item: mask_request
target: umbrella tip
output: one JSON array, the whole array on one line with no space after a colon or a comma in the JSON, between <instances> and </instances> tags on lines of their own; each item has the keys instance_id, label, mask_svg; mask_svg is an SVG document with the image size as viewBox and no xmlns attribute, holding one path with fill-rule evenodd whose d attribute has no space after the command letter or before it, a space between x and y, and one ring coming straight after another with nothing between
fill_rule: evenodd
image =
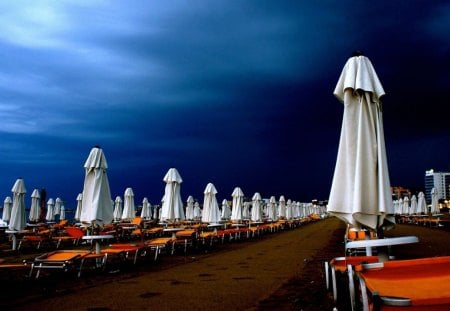
<instances>
[{"instance_id":1,"label":"umbrella tip","mask_svg":"<svg viewBox=\"0 0 450 311\"><path fill-rule=\"evenodd\" d=\"M356 50L352 52L352 55L353 57L358 56L362 56L365 54L360 50Z\"/></svg>"},{"instance_id":2,"label":"umbrella tip","mask_svg":"<svg viewBox=\"0 0 450 311\"><path fill-rule=\"evenodd\" d=\"M93 149L94 148L96 148L101 149L100 145L94 145Z\"/></svg>"}]
</instances>

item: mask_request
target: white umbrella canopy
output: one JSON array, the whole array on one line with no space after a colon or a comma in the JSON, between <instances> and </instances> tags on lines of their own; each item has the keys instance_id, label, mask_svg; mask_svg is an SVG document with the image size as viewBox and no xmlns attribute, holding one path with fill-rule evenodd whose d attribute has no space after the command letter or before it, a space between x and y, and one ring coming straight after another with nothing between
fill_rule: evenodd
<instances>
[{"instance_id":1,"label":"white umbrella canopy","mask_svg":"<svg viewBox=\"0 0 450 311\"><path fill-rule=\"evenodd\" d=\"M229 220L231 217L231 209L230 207L227 199L225 199L222 201L222 205L221 218L224 220Z\"/></svg>"},{"instance_id":2,"label":"white umbrella canopy","mask_svg":"<svg viewBox=\"0 0 450 311\"><path fill-rule=\"evenodd\" d=\"M81 216L82 204L83 193L79 193L76 198L77 204L76 210L74 215L74 219L79 221Z\"/></svg>"},{"instance_id":3,"label":"white umbrella canopy","mask_svg":"<svg viewBox=\"0 0 450 311\"><path fill-rule=\"evenodd\" d=\"M359 53L349 59L344 67L334 92L335 96L344 104L344 112L339 147L327 211L349 224L358 227L362 226L376 230L383 227L391 227L395 222L391 193L384 138L381 104L380 99L385 93L376 73L369 59Z\"/></svg>"},{"instance_id":4,"label":"white umbrella canopy","mask_svg":"<svg viewBox=\"0 0 450 311\"><path fill-rule=\"evenodd\" d=\"M276 200L275 196L271 196L269 200L268 209L268 218L274 221L277 219L276 206Z\"/></svg>"},{"instance_id":5,"label":"white umbrella canopy","mask_svg":"<svg viewBox=\"0 0 450 311\"><path fill-rule=\"evenodd\" d=\"M287 203L286 201L286 219L292 219L293 217L293 210L292 203L291 199L288 199Z\"/></svg>"},{"instance_id":6,"label":"white umbrella canopy","mask_svg":"<svg viewBox=\"0 0 450 311\"><path fill-rule=\"evenodd\" d=\"M183 208L183 203L181 198L180 189L180 185L183 181L178 171L174 168L170 168L166 174L163 179L166 184L165 189L164 199L162 207L161 216L161 220L164 221L173 222L183 220L185 219L185 216Z\"/></svg>"},{"instance_id":7,"label":"white umbrella canopy","mask_svg":"<svg viewBox=\"0 0 450 311\"><path fill-rule=\"evenodd\" d=\"M120 196L116 196L114 203L113 219L117 221L121 218L123 210L123 202Z\"/></svg>"},{"instance_id":8,"label":"white umbrella canopy","mask_svg":"<svg viewBox=\"0 0 450 311\"><path fill-rule=\"evenodd\" d=\"M61 199L62 198L57 197L55 201L54 212L55 217L56 215L60 215L60 212L61 206L63 202Z\"/></svg>"},{"instance_id":9,"label":"white umbrella canopy","mask_svg":"<svg viewBox=\"0 0 450 311\"><path fill-rule=\"evenodd\" d=\"M134 197L134 193L132 189L133 188L128 187L125 191L124 196L124 204L121 219L125 220L128 219L132 219L136 216Z\"/></svg>"},{"instance_id":10,"label":"white umbrella canopy","mask_svg":"<svg viewBox=\"0 0 450 311\"><path fill-rule=\"evenodd\" d=\"M251 217L251 221L255 222L259 222L262 221L262 208L261 203L262 199L260 193L256 192L252 198L252 204Z\"/></svg>"},{"instance_id":11,"label":"white umbrella canopy","mask_svg":"<svg viewBox=\"0 0 450 311\"><path fill-rule=\"evenodd\" d=\"M439 214L440 212L439 206L438 203L438 194L435 188L432 188L431 192L431 196L432 200L431 203L431 208L430 210L431 214Z\"/></svg>"},{"instance_id":12,"label":"white umbrella canopy","mask_svg":"<svg viewBox=\"0 0 450 311\"><path fill-rule=\"evenodd\" d=\"M150 219L151 217L150 202L149 204L148 198L144 197L142 204L142 208L140 217L143 219Z\"/></svg>"},{"instance_id":13,"label":"white umbrella canopy","mask_svg":"<svg viewBox=\"0 0 450 311\"><path fill-rule=\"evenodd\" d=\"M278 214L279 218L286 218L286 201L284 196L280 196L279 203L279 207Z\"/></svg>"},{"instance_id":14,"label":"white umbrella canopy","mask_svg":"<svg viewBox=\"0 0 450 311\"><path fill-rule=\"evenodd\" d=\"M187 200L186 213L186 219L189 220L193 220L194 218L194 201L195 203L193 196L190 195Z\"/></svg>"},{"instance_id":15,"label":"white umbrella canopy","mask_svg":"<svg viewBox=\"0 0 450 311\"><path fill-rule=\"evenodd\" d=\"M412 195L410 202L410 215L418 214L417 213L417 205L418 207L417 197L414 195Z\"/></svg>"},{"instance_id":16,"label":"white umbrella canopy","mask_svg":"<svg viewBox=\"0 0 450 311\"><path fill-rule=\"evenodd\" d=\"M419 192L418 197L418 203L417 210L417 214L421 214L422 213L426 214L428 213L428 209L427 208L425 196L423 192Z\"/></svg>"},{"instance_id":17,"label":"white umbrella canopy","mask_svg":"<svg viewBox=\"0 0 450 311\"><path fill-rule=\"evenodd\" d=\"M11 230L15 230L19 231L24 230L26 226L25 203L25 196L26 190L25 185L23 179L19 178L16 181L11 190L13 193L13 201L11 210L10 221L8 227Z\"/></svg>"},{"instance_id":18,"label":"white umbrella canopy","mask_svg":"<svg viewBox=\"0 0 450 311\"><path fill-rule=\"evenodd\" d=\"M46 216L45 218L47 222L51 222L54 221L54 203L55 205L53 198L50 198L47 202L47 211Z\"/></svg>"},{"instance_id":19,"label":"white umbrella canopy","mask_svg":"<svg viewBox=\"0 0 450 311\"><path fill-rule=\"evenodd\" d=\"M243 205L242 212L242 216L244 220L249 220L250 218L250 202L244 202Z\"/></svg>"},{"instance_id":20,"label":"white umbrella canopy","mask_svg":"<svg viewBox=\"0 0 450 311\"><path fill-rule=\"evenodd\" d=\"M38 189L34 189L31 196L31 205L29 215L29 220L32 222L38 221L40 216L40 194Z\"/></svg>"},{"instance_id":21,"label":"white umbrella canopy","mask_svg":"<svg viewBox=\"0 0 450 311\"><path fill-rule=\"evenodd\" d=\"M405 196L403 199L403 203L402 212L403 215L409 215L409 211L410 207L409 202L410 202L408 197Z\"/></svg>"},{"instance_id":22,"label":"white umbrella canopy","mask_svg":"<svg viewBox=\"0 0 450 311\"><path fill-rule=\"evenodd\" d=\"M61 220L65 220L66 218L65 208L64 204L61 204L60 209L60 215L59 219Z\"/></svg>"},{"instance_id":23,"label":"white umbrella canopy","mask_svg":"<svg viewBox=\"0 0 450 311\"><path fill-rule=\"evenodd\" d=\"M208 183L204 191L204 199L202 217L202 222L211 223L217 223L220 221L221 217L220 211L216 196L217 192L217 191L215 187L212 183Z\"/></svg>"},{"instance_id":24,"label":"white umbrella canopy","mask_svg":"<svg viewBox=\"0 0 450 311\"><path fill-rule=\"evenodd\" d=\"M194 219L199 220L201 218L202 214L202 209L201 211L200 206L198 202L195 202L194 205Z\"/></svg>"},{"instance_id":25,"label":"white umbrella canopy","mask_svg":"<svg viewBox=\"0 0 450 311\"><path fill-rule=\"evenodd\" d=\"M231 220L234 221L238 222L243 220L243 200L244 194L241 188L237 187L233 190L232 195L232 199L233 197L232 204L232 209Z\"/></svg>"},{"instance_id":26,"label":"white umbrella canopy","mask_svg":"<svg viewBox=\"0 0 450 311\"><path fill-rule=\"evenodd\" d=\"M109 183L107 175L107 169L108 167L105 155L100 147L93 147L84 165L85 171L85 176L83 192L82 207L80 220L85 223L102 225L111 223L113 219L113 209L111 205L111 197Z\"/></svg>"},{"instance_id":27,"label":"white umbrella canopy","mask_svg":"<svg viewBox=\"0 0 450 311\"><path fill-rule=\"evenodd\" d=\"M2 216L2 221L7 222L9 222L11 213L12 201L11 197L7 196L4 201Z\"/></svg>"}]
</instances>

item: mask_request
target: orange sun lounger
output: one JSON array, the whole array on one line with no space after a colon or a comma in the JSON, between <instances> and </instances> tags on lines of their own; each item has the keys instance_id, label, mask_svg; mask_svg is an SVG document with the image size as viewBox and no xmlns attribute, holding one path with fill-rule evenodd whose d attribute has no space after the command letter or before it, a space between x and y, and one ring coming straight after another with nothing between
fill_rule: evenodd
<instances>
[{"instance_id":1,"label":"orange sun lounger","mask_svg":"<svg viewBox=\"0 0 450 311\"><path fill-rule=\"evenodd\" d=\"M46 253L35 258L31 265L31 268L29 276L31 277L35 269L37 270L35 278L39 278L41 268L42 269L57 269L61 270L66 271L76 268L79 270L78 275L80 277L83 266L86 259L103 259L104 255L94 253L90 251L82 250L59 250L48 253Z\"/></svg>"},{"instance_id":2,"label":"orange sun lounger","mask_svg":"<svg viewBox=\"0 0 450 311\"><path fill-rule=\"evenodd\" d=\"M363 310L375 309L384 310L403 310L407 307L412 310L450 310L450 277L450 256L445 257L439 257L408 260L401 260L372 264L366 264L356 267L357 275L360 282L361 294Z\"/></svg>"},{"instance_id":3,"label":"orange sun lounger","mask_svg":"<svg viewBox=\"0 0 450 311\"><path fill-rule=\"evenodd\" d=\"M336 257L329 261L325 261L325 270L326 286L328 290L330 287L330 277L329 275L331 271L331 284L333 292L333 296L335 303L337 300L337 279L336 272L344 273L348 273L348 265L355 266L360 265L364 263L375 263L379 261L379 256L348 256L346 257Z\"/></svg>"}]
</instances>

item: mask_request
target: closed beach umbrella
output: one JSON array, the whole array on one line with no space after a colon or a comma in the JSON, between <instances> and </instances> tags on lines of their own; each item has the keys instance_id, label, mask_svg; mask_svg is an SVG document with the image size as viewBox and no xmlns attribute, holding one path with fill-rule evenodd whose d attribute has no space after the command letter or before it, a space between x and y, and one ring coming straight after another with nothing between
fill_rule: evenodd
<instances>
[{"instance_id":1,"label":"closed beach umbrella","mask_svg":"<svg viewBox=\"0 0 450 311\"><path fill-rule=\"evenodd\" d=\"M116 196L114 203L113 219L117 221L118 219L119 221L122 215L123 209L123 202L120 196Z\"/></svg>"},{"instance_id":2,"label":"closed beach umbrella","mask_svg":"<svg viewBox=\"0 0 450 311\"><path fill-rule=\"evenodd\" d=\"M428 213L428 209L427 208L425 196L423 192L419 192L418 197L418 203L417 210L417 214L421 214L422 213L426 214Z\"/></svg>"},{"instance_id":3,"label":"closed beach umbrella","mask_svg":"<svg viewBox=\"0 0 450 311\"><path fill-rule=\"evenodd\" d=\"M244 220L249 220L250 218L250 203L248 202L244 202L243 205L242 212L242 216Z\"/></svg>"},{"instance_id":4,"label":"closed beach umbrella","mask_svg":"<svg viewBox=\"0 0 450 311\"><path fill-rule=\"evenodd\" d=\"M275 196L271 196L269 200L268 209L268 218L273 221L274 221L277 219L276 204L276 200Z\"/></svg>"},{"instance_id":5,"label":"closed beach umbrella","mask_svg":"<svg viewBox=\"0 0 450 311\"><path fill-rule=\"evenodd\" d=\"M53 198L50 198L47 202L47 211L46 216L45 218L47 222L53 222L54 220L54 203L55 205Z\"/></svg>"},{"instance_id":6,"label":"closed beach umbrella","mask_svg":"<svg viewBox=\"0 0 450 311\"><path fill-rule=\"evenodd\" d=\"M189 196L187 200L186 213L186 219L189 220L193 220L194 218L194 198L191 196Z\"/></svg>"},{"instance_id":7,"label":"closed beach umbrella","mask_svg":"<svg viewBox=\"0 0 450 311\"><path fill-rule=\"evenodd\" d=\"M293 217L293 211L292 202L289 198L288 201L286 203L286 219L292 219Z\"/></svg>"},{"instance_id":8,"label":"closed beach umbrella","mask_svg":"<svg viewBox=\"0 0 450 311\"><path fill-rule=\"evenodd\" d=\"M392 226L395 222L391 193L384 138L381 103L380 99L385 93L370 60L358 52L348 60L342 72L334 92L335 96L344 104L344 112L338 153L328 205L328 212L349 224L359 227L363 226L375 230L379 228Z\"/></svg>"},{"instance_id":9,"label":"closed beach umbrella","mask_svg":"<svg viewBox=\"0 0 450 311\"><path fill-rule=\"evenodd\" d=\"M11 213L12 201L11 197L7 196L4 201L2 216L2 220L5 222L9 222Z\"/></svg>"},{"instance_id":10,"label":"closed beach umbrella","mask_svg":"<svg viewBox=\"0 0 450 311\"><path fill-rule=\"evenodd\" d=\"M222 202L222 205L221 218L225 220L229 220L231 216L231 209L229 205L228 200L224 199Z\"/></svg>"},{"instance_id":11,"label":"closed beach umbrella","mask_svg":"<svg viewBox=\"0 0 450 311\"><path fill-rule=\"evenodd\" d=\"M85 171L85 177L83 191L82 208L80 220L85 223L102 225L111 223L113 219L113 209L111 205L111 197L107 171L108 166L105 155L100 147L93 147L84 165Z\"/></svg>"},{"instance_id":12,"label":"closed beach umbrella","mask_svg":"<svg viewBox=\"0 0 450 311\"><path fill-rule=\"evenodd\" d=\"M62 203L62 201L58 196L55 201L54 212L55 217L56 215L60 215L60 211Z\"/></svg>"},{"instance_id":13,"label":"closed beach umbrella","mask_svg":"<svg viewBox=\"0 0 450 311\"><path fill-rule=\"evenodd\" d=\"M432 202L431 203L431 211L430 209L431 214L439 214L440 212L439 206L438 203L438 194L436 189L434 188L432 188L431 193Z\"/></svg>"},{"instance_id":14,"label":"closed beach umbrella","mask_svg":"<svg viewBox=\"0 0 450 311\"><path fill-rule=\"evenodd\" d=\"M65 208L64 204L61 204L60 209L60 215L59 219L61 220L65 220L66 218Z\"/></svg>"},{"instance_id":15,"label":"closed beach umbrella","mask_svg":"<svg viewBox=\"0 0 450 311\"><path fill-rule=\"evenodd\" d=\"M31 222L38 221L40 217L40 194L38 189L34 189L31 196L31 204L29 216L29 219Z\"/></svg>"},{"instance_id":16,"label":"closed beach umbrella","mask_svg":"<svg viewBox=\"0 0 450 311\"><path fill-rule=\"evenodd\" d=\"M8 227L11 230L15 230L19 231L24 230L26 226L25 203L25 196L26 190L25 185L23 179L19 178L16 181L11 190L13 193L13 201L11 210L10 221Z\"/></svg>"},{"instance_id":17,"label":"closed beach umbrella","mask_svg":"<svg viewBox=\"0 0 450 311\"><path fill-rule=\"evenodd\" d=\"M232 204L232 211L231 220L237 222L242 221L243 217L243 200L244 194L241 188L237 187L233 190L232 195L232 199L233 197Z\"/></svg>"},{"instance_id":18,"label":"closed beach umbrella","mask_svg":"<svg viewBox=\"0 0 450 311\"><path fill-rule=\"evenodd\" d=\"M143 219L150 219L151 217L150 202L149 204L148 198L144 197L142 204L141 217Z\"/></svg>"},{"instance_id":19,"label":"closed beach umbrella","mask_svg":"<svg viewBox=\"0 0 450 311\"><path fill-rule=\"evenodd\" d=\"M410 207L409 202L409 198L405 196L403 199L403 203L402 212L403 215L409 215L409 211Z\"/></svg>"},{"instance_id":20,"label":"closed beach umbrella","mask_svg":"<svg viewBox=\"0 0 450 311\"><path fill-rule=\"evenodd\" d=\"M262 221L262 208L261 203L262 199L260 193L256 192L252 198L252 204L251 217L251 221L255 222L259 222Z\"/></svg>"},{"instance_id":21,"label":"closed beach umbrella","mask_svg":"<svg viewBox=\"0 0 450 311\"><path fill-rule=\"evenodd\" d=\"M204 199L202 217L202 222L213 223L217 223L219 222L221 217L220 212L219 206L216 197L217 191L215 187L212 183L208 183L204 191Z\"/></svg>"},{"instance_id":22,"label":"closed beach umbrella","mask_svg":"<svg viewBox=\"0 0 450 311\"><path fill-rule=\"evenodd\" d=\"M132 188L127 187L125 191L124 196L124 204L121 219L125 220L126 219L132 219L134 218L136 214L135 207L134 198L134 194Z\"/></svg>"},{"instance_id":23,"label":"closed beach umbrella","mask_svg":"<svg viewBox=\"0 0 450 311\"><path fill-rule=\"evenodd\" d=\"M286 217L286 201L284 196L280 196L279 202L279 206L278 213L279 218L285 219Z\"/></svg>"},{"instance_id":24,"label":"closed beach umbrella","mask_svg":"<svg viewBox=\"0 0 450 311\"><path fill-rule=\"evenodd\" d=\"M198 202L195 202L194 205L194 219L198 220L200 219L202 215L202 211Z\"/></svg>"},{"instance_id":25,"label":"closed beach umbrella","mask_svg":"<svg viewBox=\"0 0 450 311\"><path fill-rule=\"evenodd\" d=\"M76 198L77 204L76 210L74 215L74 219L78 221L80 220L82 208L82 202L83 194L81 193L79 193Z\"/></svg>"},{"instance_id":26,"label":"closed beach umbrella","mask_svg":"<svg viewBox=\"0 0 450 311\"><path fill-rule=\"evenodd\" d=\"M182 182L182 179L178 171L174 168L170 168L166 174L163 179L166 184L163 205L162 204L161 219L163 221L173 222L175 221L184 220L185 218L182 199L181 200L180 186Z\"/></svg>"},{"instance_id":27,"label":"closed beach umbrella","mask_svg":"<svg viewBox=\"0 0 450 311\"><path fill-rule=\"evenodd\" d=\"M410 215L418 214L417 213L417 204L418 206L417 197L414 195L412 195L410 202Z\"/></svg>"}]
</instances>

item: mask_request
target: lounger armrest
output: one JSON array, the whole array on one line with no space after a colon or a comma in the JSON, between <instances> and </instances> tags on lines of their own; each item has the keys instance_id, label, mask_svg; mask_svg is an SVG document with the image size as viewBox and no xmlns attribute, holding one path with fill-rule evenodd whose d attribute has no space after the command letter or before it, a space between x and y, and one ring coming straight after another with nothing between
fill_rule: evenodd
<instances>
[{"instance_id":1,"label":"lounger armrest","mask_svg":"<svg viewBox=\"0 0 450 311\"><path fill-rule=\"evenodd\" d=\"M383 304L386 305L391 306L395 306L404 307L411 306L411 300L407 298L391 297L379 297Z\"/></svg>"}]
</instances>

